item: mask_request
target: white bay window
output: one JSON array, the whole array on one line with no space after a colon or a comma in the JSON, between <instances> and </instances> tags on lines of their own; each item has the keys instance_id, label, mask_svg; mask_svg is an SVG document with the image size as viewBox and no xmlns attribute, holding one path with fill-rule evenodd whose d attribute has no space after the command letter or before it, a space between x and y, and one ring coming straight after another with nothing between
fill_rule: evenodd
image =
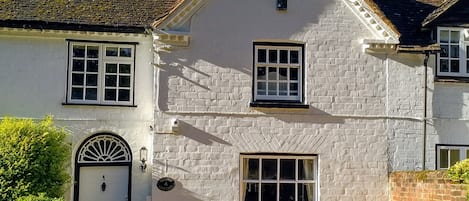
<instances>
[{"instance_id":1,"label":"white bay window","mask_svg":"<svg viewBox=\"0 0 469 201\"><path fill-rule=\"evenodd\" d=\"M438 53L437 76L464 77L469 77L469 36L467 30L459 28L438 28L438 39L441 49L440 53Z\"/></svg>"}]
</instances>

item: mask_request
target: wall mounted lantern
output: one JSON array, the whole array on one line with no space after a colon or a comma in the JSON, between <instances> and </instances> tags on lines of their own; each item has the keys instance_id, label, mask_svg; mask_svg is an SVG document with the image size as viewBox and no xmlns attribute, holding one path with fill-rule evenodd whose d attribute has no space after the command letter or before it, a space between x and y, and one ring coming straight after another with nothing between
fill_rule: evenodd
<instances>
[{"instance_id":1,"label":"wall mounted lantern","mask_svg":"<svg viewBox=\"0 0 469 201\"><path fill-rule=\"evenodd\" d=\"M148 151L146 147L142 147L140 150L140 157L141 165L140 165L142 172L146 172L145 171L147 167L146 163L147 159Z\"/></svg>"},{"instance_id":2,"label":"wall mounted lantern","mask_svg":"<svg viewBox=\"0 0 469 201\"><path fill-rule=\"evenodd\" d=\"M287 0L277 0L277 10L287 10Z\"/></svg>"}]
</instances>

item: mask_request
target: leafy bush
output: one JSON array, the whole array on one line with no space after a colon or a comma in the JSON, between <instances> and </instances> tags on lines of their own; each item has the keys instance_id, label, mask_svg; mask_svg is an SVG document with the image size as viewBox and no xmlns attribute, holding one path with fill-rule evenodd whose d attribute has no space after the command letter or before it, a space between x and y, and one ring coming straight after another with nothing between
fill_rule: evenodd
<instances>
[{"instance_id":1,"label":"leafy bush","mask_svg":"<svg viewBox=\"0 0 469 201\"><path fill-rule=\"evenodd\" d=\"M54 126L51 117L47 117L36 123L29 119L18 119L9 117L5 117L0 123L0 200L11 201L18 199L19 197L31 195L39 195L39 193L44 193L41 197L62 197L65 189L65 185L70 179L67 169L70 163L71 145L65 141L68 135L64 129ZM42 200L40 196L36 199ZM24 198L29 200L29 197ZM34 200L36 198L30 197Z\"/></svg>"},{"instance_id":2,"label":"leafy bush","mask_svg":"<svg viewBox=\"0 0 469 201\"><path fill-rule=\"evenodd\" d=\"M456 163L456 164L450 167L447 172L450 179L456 182L462 183L469 184L469 159L465 159Z\"/></svg>"},{"instance_id":3,"label":"leafy bush","mask_svg":"<svg viewBox=\"0 0 469 201\"><path fill-rule=\"evenodd\" d=\"M66 201L62 198L54 198L46 197L44 193L41 193L37 196L32 195L26 196L24 196L17 199L16 201Z\"/></svg>"}]
</instances>

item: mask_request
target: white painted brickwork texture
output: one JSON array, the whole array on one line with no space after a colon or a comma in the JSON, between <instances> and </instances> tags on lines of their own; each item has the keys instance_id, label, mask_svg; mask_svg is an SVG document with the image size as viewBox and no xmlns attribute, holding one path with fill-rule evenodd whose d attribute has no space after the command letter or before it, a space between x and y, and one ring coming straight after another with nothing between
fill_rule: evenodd
<instances>
[{"instance_id":1,"label":"white painted brickwork texture","mask_svg":"<svg viewBox=\"0 0 469 201\"><path fill-rule=\"evenodd\" d=\"M154 141L154 162L153 173L154 183L159 178L169 176L177 181L176 189L165 193L153 187L153 201L199 200L210 201L239 201L239 155L243 153L296 153L317 154L319 159L320 200L335 201L369 201L388 200L388 172L395 170L414 170L421 164L422 128L423 94L422 57L406 55L372 55L361 52L360 39L376 39L342 1L289 1L287 12L277 12L273 1L221 0L210 2L191 19L191 42L188 48L173 48L170 53L161 53L157 87L159 91L155 117L157 126ZM306 42L305 74L305 99L310 109L262 109L248 107L251 100L252 68L252 41L260 39L286 39ZM170 122L174 117L180 120L178 135L171 134Z\"/></svg>"}]
</instances>

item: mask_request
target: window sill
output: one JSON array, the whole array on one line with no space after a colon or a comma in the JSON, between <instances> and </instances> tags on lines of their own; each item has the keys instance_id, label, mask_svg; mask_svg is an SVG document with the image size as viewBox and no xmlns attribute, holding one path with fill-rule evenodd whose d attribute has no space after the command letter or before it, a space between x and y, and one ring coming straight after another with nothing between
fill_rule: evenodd
<instances>
[{"instance_id":1,"label":"window sill","mask_svg":"<svg viewBox=\"0 0 469 201\"><path fill-rule=\"evenodd\" d=\"M112 107L128 107L135 108L138 106L136 105L127 105L111 104L94 104L78 103L62 103L62 105L67 106L95 106Z\"/></svg>"},{"instance_id":2,"label":"window sill","mask_svg":"<svg viewBox=\"0 0 469 201\"><path fill-rule=\"evenodd\" d=\"M435 77L434 80L434 82L449 83L469 83L469 77Z\"/></svg>"},{"instance_id":3,"label":"window sill","mask_svg":"<svg viewBox=\"0 0 469 201\"><path fill-rule=\"evenodd\" d=\"M250 107L269 108L296 108L305 109L309 109L310 106L302 103L296 102L262 102L256 101L258 102L252 102L250 103Z\"/></svg>"}]
</instances>

